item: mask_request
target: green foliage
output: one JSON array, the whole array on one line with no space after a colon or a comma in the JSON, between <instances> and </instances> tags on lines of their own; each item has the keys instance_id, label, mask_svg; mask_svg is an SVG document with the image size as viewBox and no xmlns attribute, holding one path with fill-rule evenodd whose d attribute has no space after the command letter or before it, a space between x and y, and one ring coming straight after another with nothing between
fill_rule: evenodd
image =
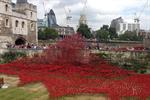
<instances>
[{"instance_id":1,"label":"green foliage","mask_svg":"<svg viewBox=\"0 0 150 100\"><path fill-rule=\"evenodd\" d=\"M143 39L143 37L139 36L137 36L137 34L134 30L134 32L127 31L123 34L119 35L119 40L132 41L142 41Z\"/></svg>"},{"instance_id":2,"label":"green foliage","mask_svg":"<svg viewBox=\"0 0 150 100\"><path fill-rule=\"evenodd\" d=\"M113 39L118 37L118 35L115 28L110 27L109 29L110 39Z\"/></svg>"},{"instance_id":3,"label":"green foliage","mask_svg":"<svg viewBox=\"0 0 150 100\"><path fill-rule=\"evenodd\" d=\"M107 25L103 25L100 29L96 31L96 38L100 41L107 41L108 40L110 36L109 35L109 26Z\"/></svg>"},{"instance_id":4,"label":"green foliage","mask_svg":"<svg viewBox=\"0 0 150 100\"><path fill-rule=\"evenodd\" d=\"M101 28L101 30L109 31L109 26L107 25L103 25Z\"/></svg>"},{"instance_id":5,"label":"green foliage","mask_svg":"<svg viewBox=\"0 0 150 100\"><path fill-rule=\"evenodd\" d=\"M93 37L93 36L91 32L89 27L87 27L89 26L85 24L81 24L77 30L77 32L83 36L88 39Z\"/></svg>"},{"instance_id":6,"label":"green foliage","mask_svg":"<svg viewBox=\"0 0 150 100\"><path fill-rule=\"evenodd\" d=\"M109 55L110 54L102 53L104 52L98 54L98 55L103 58L106 59L108 59Z\"/></svg>"},{"instance_id":7,"label":"green foliage","mask_svg":"<svg viewBox=\"0 0 150 100\"><path fill-rule=\"evenodd\" d=\"M45 28L43 31L41 30L38 31L38 39L42 40L55 39L58 37L58 33L55 29L49 28Z\"/></svg>"},{"instance_id":8,"label":"green foliage","mask_svg":"<svg viewBox=\"0 0 150 100\"><path fill-rule=\"evenodd\" d=\"M107 25L103 25L100 29L96 31L96 38L100 41L107 41L111 39L117 38L117 34L115 29L110 27Z\"/></svg>"},{"instance_id":9,"label":"green foliage","mask_svg":"<svg viewBox=\"0 0 150 100\"><path fill-rule=\"evenodd\" d=\"M58 36L58 32L54 29L46 28L44 31L45 34L47 39L56 39Z\"/></svg>"},{"instance_id":10,"label":"green foliage","mask_svg":"<svg viewBox=\"0 0 150 100\"><path fill-rule=\"evenodd\" d=\"M26 53L22 52L7 52L3 54L2 53L1 58L2 59L1 63L8 63L12 61L18 59L16 58L26 57Z\"/></svg>"},{"instance_id":11,"label":"green foliage","mask_svg":"<svg viewBox=\"0 0 150 100\"><path fill-rule=\"evenodd\" d=\"M140 62L139 60L133 59L129 61L128 60L128 64L126 63L123 65L122 66L123 68L128 70L132 70L138 73L142 73L140 74L146 73L147 68L148 64L147 62Z\"/></svg>"},{"instance_id":12,"label":"green foliage","mask_svg":"<svg viewBox=\"0 0 150 100\"><path fill-rule=\"evenodd\" d=\"M150 56L149 52L148 54L140 54L140 53L135 57L137 58L135 58L131 56L128 58L129 57L125 58L124 57L125 55L121 53L122 54L118 53L120 54L114 54L107 52L100 52L98 55L102 58L107 60L110 64L117 66L119 66L124 69L134 71L138 73L139 73L143 74L147 72L148 66L150 65L149 61L150 63Z\"/></svg>"},{"instance_id":13,"label":"green foliage","mask_svg":"<svg viewBox=\"0 0 150 100\"><path fill-rule=\"evenodd\" d=\"M38 31L38 39L41 40L45 40L46 38L45 34L44 33L40 28Z\"/></svg>"},{"instance_id":14,"label":"green foliage","mask_svg":"<svg viewBox=\"0 0 150 100\"><path fill-rule=\"evenodd\" d=\"M96 38L100 41L108 41L109 35L109 31L105 30L101 29L103 30L98 30L96 33Z\"/></svg>"}]
</instances>

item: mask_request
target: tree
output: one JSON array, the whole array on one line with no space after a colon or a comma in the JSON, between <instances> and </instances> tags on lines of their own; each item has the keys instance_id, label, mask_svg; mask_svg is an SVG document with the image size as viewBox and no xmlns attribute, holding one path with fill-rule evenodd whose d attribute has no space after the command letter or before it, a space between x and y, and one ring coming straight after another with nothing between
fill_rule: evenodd
<instances>
[{"instance_id":1,"label":"tree","mask_svg":"<svg viewBox=\"0 0 150 100\"><path fill-rule=\"evenodd\" d=\"M101 30L109 31L109 25L103 25L101 28Z\"/></svg>"},{"instance_id":2,"label":"tree","mask_svg":"<svg viewBox=\"0 0 150 100\"><path fill-rule=\"evenodd\" d=\"M115 28L110 27L109 30L110 38L113 39L118 37L117 33Z\"/></svg>"},{"instance_id":3,"label":"tree","mask_svg":"<svg viewBox=\"0 0 150 100\"><path fill-rule=\"evenodd\" d=\"M40 28L38 31L38 39L41 40L45 40L45 38L46 38L44 33Z\"/></svg>"},{"instance_id":4,"label":"tree","mask_svg":"<svg viewBox=\"0 0 150 100\"><path fill-rule=\"evenodd\" d=\"M106 41L107 40L113 39L118 37L117 32L116 34L116 29L111 27L108 26L110 25L104 25L97 31L97 35L96 36L98 40Z\"/></svg>"},{"instance_id":5,"label":"tree","mask_svg":"<svg viewBox=\"0 0 150 100\"><path fill-rule=\"evenodd\" d=\"M91 32L89 27L87 27L89 26L85 24L81 24L77 30L77 32L83 36L88 39L93 37L93 36Z\"/></svg>"},{"instance_id":6,"label":"tree","mask_svg":"<svg viewBox=\"0 0 150 100\"><path fill-rule=\"evenodd\" d=\"M130 41L142 41L144 39L141 37L137 36L136 31L132 32L131 31L127 31L123 34L119 35L119 39L121 40Z\"/></svg>"},{"instance_id":7,"label":"tree","mask_svg":"<svg viewBox=\"0 0 150 100\"><path fill-rule=\"evenodd\" d=\"M54 29L50 28L46 28L44 31L45 35L46 35L46 39L56 39L58 36L58 32Z\"/></svg>"},{"instance_id":8,"label":"tree","mask_svg":"<svg viewBox=\"0 0 150 100\"><path fill-rule=\"evenodd\" d=\"M43 40L52 39L56 39L58 36L58 32L54 29L50 28L46 28L42 31L43 30L39 30L38 35L39 35L38 38Z\"/></svg>"},{"instance_id":9,"label":"tree","mask_svg":"<svg viewBox=\"0 0 150 100\"><path fill-rule=\"evenodd\" d=\"M109 38L109 31L106 30L101 28L100 30L96 31L96 38L100 41L107 41Z\"/></svg>"}]
</instances>

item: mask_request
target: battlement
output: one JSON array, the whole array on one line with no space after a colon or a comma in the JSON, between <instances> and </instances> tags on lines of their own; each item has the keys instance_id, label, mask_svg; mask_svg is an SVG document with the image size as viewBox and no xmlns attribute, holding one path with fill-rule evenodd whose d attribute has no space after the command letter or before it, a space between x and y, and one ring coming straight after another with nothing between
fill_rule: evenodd
<instances>
[{"instance_id":1,"label":"battlement","mask_svg":"<svg viewBox=\"0 0 150 100\"><path fill-rule=\"evenodd\" d=\"M11 3L11 0L0 0L0 2Z\"/></svg>"},{"instance_id":2,"label":"battlement","mask_svg":"<svg viewBox=\"0 0 150 100\"><path fill-rule=\"evenodd\" d=\"M28 4L28 8L32 10L37 11L37 6L32 4Z\"/></svg>"},{"instance_id":3,"label":"battlement","mask_svg":"<svg viewBox=\"0 0 150 100\"><path fill-rule=\"evenodd\" d=\"M30 10L36 12L37 12L37 6L34 5L29 3L19 3L21 4L16 4L16 10Z\"/></svg>"}]
</instances>

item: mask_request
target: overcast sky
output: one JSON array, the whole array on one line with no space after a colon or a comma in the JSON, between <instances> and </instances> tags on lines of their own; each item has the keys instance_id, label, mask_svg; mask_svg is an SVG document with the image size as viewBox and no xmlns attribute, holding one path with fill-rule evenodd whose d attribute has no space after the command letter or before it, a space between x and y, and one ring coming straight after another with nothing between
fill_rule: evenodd
<instances>
[{"instance_id":1,"label":"overcast sky","mask_svg":"<svg viewBox=\"0 0 150 100\"><path fill-rule=\"evenodd\" d=\"M75 27L78 25L78 21L80 17L80 14L84 12L87 16L88 24L91 28L95 29L99 29L103 24L107 24L110 25L112 19L116 18L121 16L123 19L129 22L132 22L135 16L136 13L136 16L142 15L140 17L141 28L146 29L150 29L150 0L149 0L149 4L145 2L147 2L147 0L88 0L85 8L87 9L83 10L84 6L84 2L87 0L28 0L29 2L34 4L37 5L38 9L38 18L44 18L44 13L48 12L51 9L53 9L56 15L57 21L59 25L66 25L66 21L65 18L66 16L64 8L66 9L70 9L70 16L72 16L72 19L70 23L69 24ZM45 9L43 5L43 1L44 1L45 7ZM13 0L14 3L17 0ZM145 9L144 7L145 5ZM143 9L143 13L142 11ZM149 18L149 22L148 20Z\"/></svg>"}]
</instances>

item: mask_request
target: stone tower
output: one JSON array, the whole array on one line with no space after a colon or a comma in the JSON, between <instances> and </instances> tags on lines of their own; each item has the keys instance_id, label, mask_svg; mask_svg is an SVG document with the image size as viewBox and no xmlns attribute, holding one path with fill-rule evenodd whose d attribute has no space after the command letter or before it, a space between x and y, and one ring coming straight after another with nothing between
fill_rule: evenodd
<instances>
[{"instance_id":1,"label":"stone tower","mask_svg":"<svg viewBox=\"0 0 150 100\"><path fill-rule=\"evenodd\" d=\"M17 12L21 13L25 15L27 19L27 24L26 22L27 28L27 32L28 30L27 34L28 34L25 39L29 42L31 43L35 43L35 40L37 43L37 26L36 28L37 24L37 7L35 5L28 3L28 0L17 0L16 6L15 7L17 8L15 8Z\"/></svg>"},{"instance_id":2,"label":"stone tower","mask_svg":"<svg viewBox=\"0 0 150 100\"><path fill-rule=\"evenodd\" d=\"M80 14L79 25L83 24L87 24L87 20L86 15L82 14L81 16Z\"/></svg>"},{"instance_id":3,"label":"stone tower","mask_svg":"<svg viewBox=\"0 0 150 100\"><path fill-rule=\"evenodd\" d=\"M10 1L12 0L0 0L1 9L0 12L0 47L6 47L6 44L9 43L19 45L19 44L32 43L36 44L38 41L37 35L38 37L37 30L37 9L36 5L34 5L30 3L26 0L15 0L18 2L14 3Z\"/></svg>"}]
</instances>

